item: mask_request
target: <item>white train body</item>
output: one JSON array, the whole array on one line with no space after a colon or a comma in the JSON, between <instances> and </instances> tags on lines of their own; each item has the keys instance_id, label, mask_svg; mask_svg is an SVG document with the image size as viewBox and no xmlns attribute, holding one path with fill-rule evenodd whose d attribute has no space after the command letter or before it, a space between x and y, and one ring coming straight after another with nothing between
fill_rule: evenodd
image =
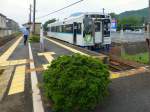
<instances>
[{"instance_id":1,"label":"white train body","mask_svg":"<svg viewBox=\"0 0 150 112\"><path fill-rule=\"evenodd\" d=\"M52 23L48 25L49 30L47 33L48 36L51 37L59 39L70 43L73 44L80 46L89 46L102 45L100 46L111 44L110 31L110 17L109 15L105 15L97 13L83 13L77 16L70 17L61 22L56 21L55 23ZM85 26L84 19L86 16L90 17L93 23L93 29L95 30L88 30L89 32L91 31L91 33L87 33L86 35Z\"/></svg>"}]
</instances>

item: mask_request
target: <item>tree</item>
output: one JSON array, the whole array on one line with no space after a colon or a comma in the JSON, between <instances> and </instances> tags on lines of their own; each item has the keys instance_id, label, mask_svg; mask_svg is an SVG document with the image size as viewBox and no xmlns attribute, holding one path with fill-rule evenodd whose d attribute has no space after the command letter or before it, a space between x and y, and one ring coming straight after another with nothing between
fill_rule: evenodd
<instances>
[{"instance_id":1,"label":"tree","mask_svg":"<svg viewBox=\"0 0 150 112\"><path fill-rule=\"evenodd\" d=\"M111 18L118 18L118 15L113 12L111 13L110 14Z\"/></svg>"},{"instance_id":2,"label":"tree","mask_svg":"<svg viewBox=\"0 0 150 112\"><path fill-rule=\"evenodd\" d=\"M43 26L44 30L44 31L48 31L48 24L53 23L57 20L55 18L50 20L49 20L45 22Z\"/></svg>"},{"instance_id":3,"label":"tree","mask_svg":"<svg viewBox=\"0 0 150 112\"><path fill-rule=\"evenodd\" d=\"M125 31L126 28L127 29L131 29L129 30L134 29L131 27L140 26L143 24L143 23L141 19L141 18L133 16L128 16L130 17L125 17L118 20L118 25L117 26L118 28L116 29L120 30L121 29L121 25Z\"/></svg>"}]
</instances>

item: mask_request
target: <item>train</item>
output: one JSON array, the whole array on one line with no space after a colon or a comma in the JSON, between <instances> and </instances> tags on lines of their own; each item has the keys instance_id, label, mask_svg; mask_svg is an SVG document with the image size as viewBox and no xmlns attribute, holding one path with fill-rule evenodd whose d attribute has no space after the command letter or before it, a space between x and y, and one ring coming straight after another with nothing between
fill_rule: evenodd
<instances>
[{"instance_id":1,"label":"train","mask_svg":"<svg viewBox=\"0 0 150 112\"><path fill-rule=\"evenodd\" d=\"M85 12L87 13L82 13L73 15L67 18L62 21L57 21L48 25L48 29L47 36L55 38L72 44L83 47L93 47L95 46L102 47L106 45L110 45L111 43L111 34L110 30L111 26L111 16L107 14L102 14L98 12Z\"/></svg>"}]
</instances>

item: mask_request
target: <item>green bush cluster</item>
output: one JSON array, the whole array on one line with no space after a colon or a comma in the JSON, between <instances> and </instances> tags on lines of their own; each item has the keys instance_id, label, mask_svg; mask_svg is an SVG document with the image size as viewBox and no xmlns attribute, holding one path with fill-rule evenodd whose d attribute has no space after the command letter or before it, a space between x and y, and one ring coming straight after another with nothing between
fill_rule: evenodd
<instances>
[{"instance_id":1,"label":"green bush cluster","mask_svg":"<svg viewBox=\"0 0 150 112\"><path fill-rule=\"evenodd\" d=\"M123 54L122 55L121 57L124 59L134 61L139 63L148 64L149 60L149 56L147 52L143 53L141 53L133 55L125 54L127 53Z\"/></svg>"},{"instance_id":2,"label":"green bush cluster","mask_svg":"<svg viewBox=\"0 0 150 112\"><path fill-rule=\"evenodd\" d=\"M29 42L37 43L40 42L40 38L39 35L32 35L31 37L30 35Z\"/></svg>"},{"instance_id":3,"label":"green bush cluster","mask_svg":"<svg viewBox=\"0 0 150 112\"><path fill-rule=\"evenodd\" d=\"M52 101L52 107L54 111L55 112L89 112L95 108L99 103L101 103L108 94L108 84L110 84L108 67L100 62L100 60L94 58L81 55L77 54L73 54L75 55L69 56L65 55L58 58L52 62L51 66L49 66L47 71L44 72L44 86L47 97Z\"/></svg>"}]
</instances>

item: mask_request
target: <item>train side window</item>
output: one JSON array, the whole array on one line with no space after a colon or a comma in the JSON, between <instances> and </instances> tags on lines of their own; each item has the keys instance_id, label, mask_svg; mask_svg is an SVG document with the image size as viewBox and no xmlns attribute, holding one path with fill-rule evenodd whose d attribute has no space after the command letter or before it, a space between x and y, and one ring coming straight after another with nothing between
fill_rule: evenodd
<instances>
[{"instance_id":1,"label":"train side window","mask_svg":"<svg viewBox=\"0 0 150 112\"><path fill-rule=\"evenodd\" d=\"M49 26L48 31L51 32L51 27L50 28Z\"/></svg>"},{"instance_id":2,"label":"train side window","mask_svg":"<svg viewBox=\"0 0 150 112\"><path fill-rule=\"evenodd\" d=\"M51 26L51 32L58 32L58 27L57 26L53 26L52 28Z\"/></svg>"},{"instance_id":3,"label":"train side window","mask_svg":"<svg viewBox=\"0 0 150 112\"><path fill-rule=\"evenodd\" d=\"M73 25L71 24L67 24L69 25L63 25L62 28L62 32L65 33L73 33Z\"/></svg>"},{"instance_id":4,"label":"train side window","mask_svg":"<svg viewBox=\"0 0 150 112\"><path fill-rule=\"evenodd\" d=\"M62 29L60 25L59 28L59 32L62 32Z\"/></svg>"},{"instance_id":5,"label":"train side window","mask_svg":"<svg viewBox=\"0 0 150 112\"><path fill-rule=\"evenodd\" d=\"M56 26L56 32L60 32L59 26Z\"/></svg>"},{"instance_id":6,"label":"train side window","mask_svg":"<svg viewBox=\"0 0 150 112\"><path fill-rule=\"evenodd\" d=\"M81 34L82 30L82 24L81 23L77 23L77 34Z\"/></svg>"},{"instance_id":7,"label":"train side window","mask_svg":"<svg viewBox=\"0 0 150 112\"><path fill-rule=\"evenodd\" d=\"M73 33L73 25L71 24L67 25L66 26L66 33Z\"/></svg>"},{"instance_id":8,"label":"train side window","mask_svg":"<svg viewBox=\"0 0 150 112\"><path fill-rule=\"evenodd\" d=\"M65 26L63 24L61 27L63 34L65 31Z\"/></svg>"},{"instance_id":9,"label":"train side window","mask_svg":"<svg viewBox=\"0 0 150 112\"><path fill-rule=\"evenodd\" d=\"M51 32L55 32L54 27L51 27Z\"/></svg>"}]
</instances>

